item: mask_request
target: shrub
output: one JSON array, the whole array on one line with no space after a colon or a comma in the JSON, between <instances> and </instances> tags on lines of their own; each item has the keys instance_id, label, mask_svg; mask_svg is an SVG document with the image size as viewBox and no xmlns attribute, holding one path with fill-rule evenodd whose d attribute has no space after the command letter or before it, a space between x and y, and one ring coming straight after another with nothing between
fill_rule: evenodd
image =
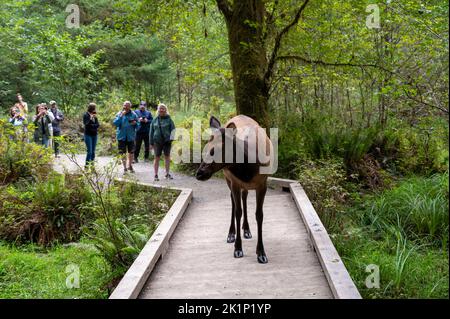
<instances>
[{"instance_id":1,"label":"shrub","mask_svg":"<svg viewBox=\"0 0 450 319\"><path fill-rule=\"evenodd\" d=\"M20 134L17 136L17 132L14 127L0 119L0 185L4 185L18 181L20 179L30 179L37 180L46 176L51 167L52 161L51 151L33 143L27 143L27 135Z\"/></svg>"},{"instance_id":2,"label":"shrub","mask_svg":"<svg viewBox=\"0 0 450 319\"><path fill-rule=\"evenodd\" d=\"M408 175L411 174L422 174L426 175L445 172L448 168L449 161L448 142L448 123L442 123L436 120L432 123L428 123L427 119L422 120L424 121L414 126L406 126L396 122L392 123L390 128L385 132L386 137L382 146L384 153L389 154L393 160L394 168L402 174Z\"/></svg>"},{"instance_id":3,"label":"shrub","mask_svg":"<svg viewBox=\"0 0 450 319\"><path fill-rule=\"evenodd\" d=\"M300 125L295 125L299 128L298 133L303 139L303 146L307 154L313 158L320 159L327 158L335 156L343 158L345 164L349 166L362 159L364 155L368 153L379 137L380 129L378 126L365 127L358 125L350 126L338 118L320 113L311 109L303 120Z\"/></svg>"},{"instance_id":4,"label":"shrub","mask_svg":"<svg viewBox=\"0 0 450 319\"><path fill-rule=\"evenodd\" d=\"M79 178L69 175L60 175L53 172L46 180L39 183L3 187L5 191L0 194L0 238L21 243L33 242L43 245L48 245L58 242L68 242L78 239L81 235L80 227L92 218L92 211L96 208L88 204L93 200L86 186Z\"/></svg>"},{"instance_id":5,"label":"shrub","mask_svg":"<svg viewBox=\"0 0 450 319\"><path fill-rule=\"evenodd\" d=\"M352 174L371 188L383 185L382 177L380 173L381 167L375 158L369 154L375 147L382 134L377 126L366 128L358 125L350 126L338 117L322 114L316 110L312 109L302 114L298 113L280 114L276 121L279 125L279 174L293 178L292 172L298 159L306 157L315 160L324 160L336 157L342 158L348 176Z\"/></svg>"},{"instance_id":6,"label":"shrub","mask_svg":"<svg viewBox=\"0 0 450 319\"><path fill-rule=\"evenodd\" d=\"M319 160L315 161L307 160L300 160L296 162L295 172L296 178L301 184L319 215L322 221L327 228L337 226L337 214L342 213L342 206L349 197L350 194L346 188L347 182L346 171L341 159L330 159L326 160Z\"/></svg>"},{"instance_id":7,"label":"shrub","mask_svg":"<svg viewBox=\"0 0 450 319\"><path fill-rule=\"evenodd\" d=\"M107 198L108 218L99 217L87 233L107 261L116 266L129 267L142 249L157 226L176 198L177 193L169 190L159 190L129 182L129 183L116 182L114 187L109 189L109 194L104 198Z\"/></svg>"}]
</instances>

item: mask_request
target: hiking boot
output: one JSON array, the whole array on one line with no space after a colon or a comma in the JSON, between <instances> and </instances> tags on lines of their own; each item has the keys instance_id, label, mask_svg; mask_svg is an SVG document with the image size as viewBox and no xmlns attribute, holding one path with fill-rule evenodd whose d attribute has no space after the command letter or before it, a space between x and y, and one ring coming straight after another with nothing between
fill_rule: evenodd
<instances>
[{"instance_id":1,"label":"hiking boot","mask_svg":"<svg viewBox=\"0 0 450 319\"><path fill-rule=\"evenodd\" d=\"M134 169L131 165L128 169L129 172L131 173L135 173Z\"/></svg>"},{"instance_id":2,"label":"hiking boot","mask_svg":"<svg viewBox=\"0 0 450 319\"><path fill-rule=\"evenodd\" d=\"M128 170L125 166L124 168L124 173L127 173L128 171Z\"/></svg>"},{"instance_id":3,"label":"hiking boot","mask_svg":"<svg viewBox=\"0 0 450 319\"><path fill-rule=\"evenodd\" d=\"M154 177L154 181L159 181L159 179L158 175L155 175Z\"/></svg>"},{"instance_id":4,"label":"hiking boot","mask_svg":"<svg viewBox=\"0 0 450 319\"><path fill-rule=\"evenodd\" d=\"M168 179L172 180L173 178L173 176L169 173L167 174L166 174L165 178Z\"/></svg>"},{"instance_id":5,"label":"hiking boot","mask_svg":"<svg viewBox=\"0 0 450 319\"><path fill-rule=\"evenodd\" d=\"M137 159L136 157L133 161L133 163L139 163L138 157Z\"/></svg>"}]
</instances>

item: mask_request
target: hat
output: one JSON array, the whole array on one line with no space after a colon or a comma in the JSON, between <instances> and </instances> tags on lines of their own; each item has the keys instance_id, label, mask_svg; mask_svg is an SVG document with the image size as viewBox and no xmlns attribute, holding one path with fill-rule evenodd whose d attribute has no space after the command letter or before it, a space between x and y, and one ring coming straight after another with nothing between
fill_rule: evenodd
<instances>
[{"instance_id":1,"label":"hat","mask_svg":"<svg viewBox=\"0 0 450 319\"><path fill-rule=\"evenodd\" d=\"M140 106L145 106L148 104L144 101L141 101L140 104Z\"/></svg>"},{"instance_id":2,"label":"hat","mask_svg":"<svg viewBox=\"0 0 450 319\"><path fill-rule=\"evenodd\" d=\"M53 105L57 104L56 101L52 100L48 103L51 105Z\"/></svg>"}]
</instances>

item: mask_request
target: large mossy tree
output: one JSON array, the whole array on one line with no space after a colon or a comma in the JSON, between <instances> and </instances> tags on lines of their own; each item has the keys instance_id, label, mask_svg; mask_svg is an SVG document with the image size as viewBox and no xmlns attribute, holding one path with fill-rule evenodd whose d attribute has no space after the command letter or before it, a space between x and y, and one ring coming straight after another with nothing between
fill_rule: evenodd
<instances>
[{"instance_id":1,"label":"large mossy tree","mask_svg":"<svg viewBox=\"0 0 450 319\"><path fill-rule=\"evenodd\" d=\"M237 113L248 115L256 120L265 127L269 127L268 106L271 86L274 69L283 37L297 24L309 1L305 0L298 8L292 21L274 35L272 26L275 18L274 14L278 1L273 2L260 0L243 0L231 2L227 0L217 0L217 4L225 19L228 32L230 55L234 84L234 89ZM272 47L272 52L268 55L268 47ZM274 42L271 46L270 41Z\"/></svg>"}]
</instances>

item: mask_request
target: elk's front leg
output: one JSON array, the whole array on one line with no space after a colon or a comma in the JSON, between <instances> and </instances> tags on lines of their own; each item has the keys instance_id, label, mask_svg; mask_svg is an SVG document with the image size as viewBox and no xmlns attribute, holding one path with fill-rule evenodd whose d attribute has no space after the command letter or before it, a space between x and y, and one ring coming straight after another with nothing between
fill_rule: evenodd
<instances>
[{"instance_id":1,"label":"elk's front leg","mask_svg":"<svg viewBox=\"0 0 450 319\"><path fill-rule=\"evenodd\" d=\"M231 243L235 242L236 233L235 226L235 206L232 191L230 194L232 206L231 219L231 221L229 231L227 238L227 243Z\"/></svg>"},{"instance_id":2,"label":"elk's front leg","mask_svg":"<svg viewBox=\"0 0 450 319\"><path fill-rule=\"evenodd\" d=\"M265 185L260 188L256 190L256 217L257 223L258 239L256 251L257 257L258 262L264 264L268 262L268 259L265 253L264 248L262 235L263 213L263 206L265 195L267 190L267 186Z\"/></svg>"},{"instance_id":3,"label":"elk's front leg","mask_svg":"<svg viewBox=\"0 0 450 319\"><path fill-rule=\"evenodd\" d=\"M241 190L237 187L233 185L232 186L232 191L233 199L235 207L236 230L236 236L235 245L234 256L235 258L239 258L243 257L242 243L241 238L240 227L240 223L242 214L241 199Z\"/></svg>"},{"instance_id":4,"label":"elk's front leg","mask_svg":"<svg viewBox=\"0 0 450 319\"><path fill-rule=\"evenodd\" d=\"M244 219L243 224L244 238L249 239L253 238L252 237L249 226L247 214L247 204L248 190L244 190L243 189L242 194L243 211Z\"/></svg>"}]
</instances>

